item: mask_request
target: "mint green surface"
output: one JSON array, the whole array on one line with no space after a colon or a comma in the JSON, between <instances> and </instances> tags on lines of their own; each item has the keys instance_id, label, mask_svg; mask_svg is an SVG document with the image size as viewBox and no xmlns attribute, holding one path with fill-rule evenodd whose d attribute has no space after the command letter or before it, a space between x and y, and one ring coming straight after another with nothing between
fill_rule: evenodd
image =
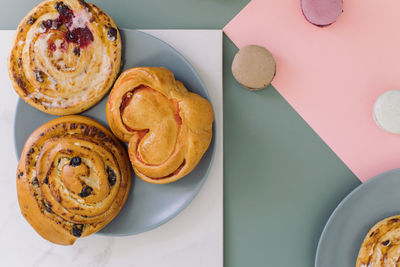
<instances>
[{"instance_id":1,"label":"mint green surface","mask_svg":"<svg viewBox=\"0 0 400 267\"><path fill-rule=\"evenodd\" d=\"M283 266L310 267L314 265L315 250L323 227L330 214L345 195L360 183L359 181L304 121L286 102L272 86L259 92L250 92L238 85L231 74L230 66L237 47L225 36L224 41L224 223L224 259L226 267L271 266ZM177 28L199 29L204 28L221 28L247 4L248 0L98 0L94 2L113 18L119 27L148 29ZM21 18L39 1L25 0L4 1L0 12L0 29L15 29Z\"/></svg>"}]
</instances>

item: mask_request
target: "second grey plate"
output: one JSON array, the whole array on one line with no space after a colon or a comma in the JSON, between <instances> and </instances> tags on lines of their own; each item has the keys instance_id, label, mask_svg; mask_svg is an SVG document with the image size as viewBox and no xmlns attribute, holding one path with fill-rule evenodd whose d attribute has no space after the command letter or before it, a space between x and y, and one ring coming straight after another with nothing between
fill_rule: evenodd
<instances>
[{"instance_id":1,"label":"second grey plate","mask_svg":"<svg viewBox=\"0 0 400 267\"><path fill-rule=\"evenodd\" d=\"M315 263L315 267L354 267L356 263L357 258L360 247L369 229L381 220L391 216L400 214L400 169L396 169L379 175L359 186L348 195L337 207L329 219L322 233L317 250Z\"/></svg>"}]
</instances>

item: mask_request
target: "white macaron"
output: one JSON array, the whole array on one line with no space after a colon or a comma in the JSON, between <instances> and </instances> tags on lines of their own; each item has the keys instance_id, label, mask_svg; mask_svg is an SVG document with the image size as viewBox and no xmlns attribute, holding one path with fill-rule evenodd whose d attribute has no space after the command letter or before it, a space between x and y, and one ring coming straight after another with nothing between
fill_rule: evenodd
<instances>
[{"instance_id":1,"label":"white macaron","mask_svg":"<svg viewBox=\"0 0 400 267\"><path fill-rule=\"evenodd\" d=\"M379 96L375 103L373 113L375 122L379 127L388 132L396 134L400 134L400 90L391 90L386 92Z\"/></svg>"}]
</instances>

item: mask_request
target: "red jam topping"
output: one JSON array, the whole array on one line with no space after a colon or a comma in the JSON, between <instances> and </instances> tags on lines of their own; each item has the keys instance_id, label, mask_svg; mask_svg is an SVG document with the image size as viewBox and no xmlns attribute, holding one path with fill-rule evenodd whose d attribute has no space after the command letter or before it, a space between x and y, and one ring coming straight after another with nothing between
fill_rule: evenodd
<instances>
[{"instance_id":1,"label":"red jam topping","mask_svg":"<svg viewBox=\"0 0 400 267\"><path fill-rule=\"evenodd\" d=\"M59 14L59 16L55 21L55 23L59 26L64 25L67 27L71 26L73 15L74 17L72 10L66 5L62 3L64 2L56 2L55 7Z\"/></svg>"},{"instance_id":2,"label":"red jam topping","mask_svg":"<svg viewBox=\"0 0 400 267\"><path fill-rule=\"evenodd\" d=\"M67 47L66 46L66 42L65 41L60 44L60 49L64 51L66 51Z\"/></svg>"},{"instance_id":3,"label":"red jam topping","mask_svg":"<svg viewBox=\"0 0 400 267\"><path fill-rule=\"evenodd\" d=\"M91 31L86 27L84 28L76 28L71 31L68 31L66 34L66 39L68 42L72 42L78 44L80 48L88 46L93 40L94 40Z\"/></svg>"},{"instance_id":4,"label":"red jam topping","mask_svg":"<svg viewBox=\"0 0 400 267\"><path fill-rule=\"evenodd\" d=\"M88 46L94 39L92 33L87 26L83 27L76 28L72 28L73 21L74 15L73 11L66 5L62 2L57 2L55 5L56 10L58 11L59 15L56 19L52 20L46 20L42 22L40 26L45 32L51 29L57 29L61 26L64 25L67 29L65 36L66 41L74 43L78 45L82 48ZM50 50L55 51L49 45Z\"/></svg>"},{"instance_id":5,"label":"red jam topping","mask_svg":"<svg viewBox=\"0 0 400 267\"><path fill-rule=\"evenodd\" d=\"M49 45L49 49L54 52L54 50L55 52L57 48L54 42L49 42L48 45Z\"/></svg>"}]
</instances>

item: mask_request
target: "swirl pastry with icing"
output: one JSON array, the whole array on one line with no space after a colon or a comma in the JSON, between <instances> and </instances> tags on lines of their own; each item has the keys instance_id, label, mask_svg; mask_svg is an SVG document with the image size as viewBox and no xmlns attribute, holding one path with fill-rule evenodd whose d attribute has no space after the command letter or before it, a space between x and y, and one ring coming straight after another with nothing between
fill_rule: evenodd
<instances>
[{"instance_id":1,"label":"swirl pastry with icing","mask_svg":"<svg viewBox=\"0 0 400 267\"><path fill-rule=\"evenodd\" d=\"M363 267L398 266L400 259L400 215L387 218L379 222L372 227L367 234L361 246L356 263L356 267Z\"/></svg>"},{"instance_id":2,"label":"swirl pastry with icing","mask_svg":"<svg viewBox=\"0 0 400 267\"><path fill-rule=\"evenodd\" d=\"M35 230L44 238L56 244L67 245L73 244L77 238L87 236L98 231L108 224L119 212L127 199L131 183L131 170L128 156L123 146L112 134L109 130L94 120L81 116L68 116L55 119L41 126L31 134L24 147L19 161L17 173L17 190L19 203L22 214Z\"/></svg>"},{"instance_id":3,"label":"swirl pastry with icing","mask_svg":"<svg viewBox=\"0 0 400 267\"><path fill-rule=\"evenodd\" d=\"M82 0L65 0L61 1L47 0L35 7L19 24L8 61L9 75L15 90L22 99L32 106L46 113L57 115L76 114L89 108L101 100L111 87L119 71L121 62L121 38L116 25L112 19L101 10L93 4L89 4Z\"/></svg>"},{"instance_id":4,"label":"swirl pastry with icing","mask_svg":"<svg viewBox=\"0 0 400 267\"><path fill-rule=\"evenodd\" d=\"M209 101L194 93L188 92L182 83L176 80L172 72L165 68L151 67L138 67L126 71L120 75L111 91L106 108L107 119L111 129L118 138L129 143L128 152L135 173L144 181L157 184L163 184L175 181L186 175L194 169L206 151L212 139L212 125L214 118L213 110Z\"/></svg>"}]
</instances>

